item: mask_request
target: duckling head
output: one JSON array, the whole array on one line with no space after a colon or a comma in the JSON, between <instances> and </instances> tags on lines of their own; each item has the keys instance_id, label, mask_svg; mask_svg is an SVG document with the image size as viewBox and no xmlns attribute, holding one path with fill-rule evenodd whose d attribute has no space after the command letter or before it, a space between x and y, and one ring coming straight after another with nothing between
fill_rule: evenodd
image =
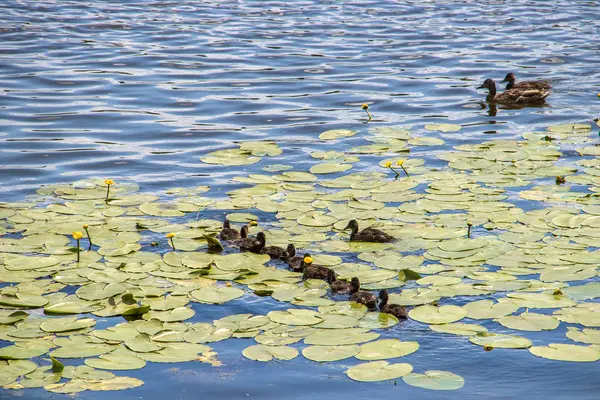
<instances>
[{"instance_id":1,"label":"duckling head","mask_svg":"<svg viewBox=\"0 0 600 400\"><path fill-rule=\"evenodd\" d=\"M243 225L240 230L240 234L241 238L247 238L248 236L248 227L247 225Z\"/></svg>"},{"instance_id":2,"label":"duckling head","mask_svg":"<svg viewBox=\"0 0 600 400\"><path fill-rule=\"evenodd\" d=\"M263 248L266 242L266 237L264 233L265 232L259 232L256 237L257 240Z\"/></svg>"},{"instance_id":3,"label":"duckling head","mask_svg":"<svg viewBox=\"0 0 600 400\"><path fill-rule=\"evenodd\" d=\"M330 269L328 272L327 278L327 282L330 284L331 284L337 280L336 275L334 271Z\"/></svg>"},{"instance_id":4,"label":"duckling head","mask_svg":"<svg viewBox=\"0 0 600 400\"><path fill-rule=\"evenodd\" d=\"M283 258L290 258L295 256L296 254L296 249L294 245L295 244L289 243L283 255Z\"/></svg>"},{"instance_id":5,"label":"duckling head","mask_svg":"<svg viewBox=\"0 0 600 400\"><path fill-rule=\"evenodd\" d=\"M383 290L380 290L378 297L380 300L380 304L379 306L380 308L386 305L387 305L389 297L388 291L385 289L381 289Z\"/></svg>"},{"instance_id":6,"label":"duckling head","mask_svg":"<svg viewBox=\"0 0 600 400\"><path fill-rule=\"evenodd\" d=\"M352 277L350 283L351 284L353 292L357 292L360 288L360 283L359 278L355 277Z\"/></svg>"},{"instance_id":7,"label":"duckling head","mask_svg":"<svg viewBox=\"0 0 600 400\"><path fill-rule=\"evenodd\" d=\"M223 228L225 229L229 229L230 227L230 221L226 219L225 219L223 223Z\"/></svg>"}]
</instances>

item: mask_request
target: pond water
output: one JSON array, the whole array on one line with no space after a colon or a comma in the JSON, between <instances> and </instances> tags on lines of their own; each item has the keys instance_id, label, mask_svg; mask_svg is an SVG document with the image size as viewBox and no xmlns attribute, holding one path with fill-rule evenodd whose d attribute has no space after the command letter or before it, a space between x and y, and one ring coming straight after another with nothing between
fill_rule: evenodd
<instances>
[{"instance_id":1,"label":"pond water","mask_svg":"<svg viewBox=\"0 0 600 400\"><path fill-rule=\"evenodd\" d=\"M565 123L591 124L590 138L597 138L594 118L600 115L600 40L597 1L430 1L408 2L348 1L218 1L28 1L4 0L0 6L0 192L1 201L21 201L45 184L68 184L81 179L94 178L136 181L141 192L158 193L174 187L211 186L205 197L224 198L227 191L249 185L233 181L233 177L267 173L261 168L273 164L286 164L304 173L320 161L309 156L314 151L342 151L369 144L365 139L375 127L402 126L421 137L443 139L444 145L411 147L402 157L423 159L426 167L448 170L448 162L436 157L456 146L477 144L489 140L522 140L522 134ZM416 371L448 370L465 378L463 389L439 393L398 382L361 383L350 380L343 372L360 361L354 359L322 364L299 357L290 361L257 362L242 357L242 350L253 343L251 339L232 339L212 344L224 366L214 367L204 363L150 364L145 369L125 372L146 382L142 387L113 393L88 391L75 395L82 399L139 399L256 398L325 399L404 396L415 399L546 398L596 399L600 390L600 364L553 361L536 357L526 350L496 349L487 353L464 337L439 334L410 319L382 332L382 336L418 341L420 350L396 361L410 363ZM484 92L475 90L487 77L500 81L507 72L515 72L520 80L544 78L552 82L553 92L545 106L511 109L486 105ZM234 148L245 140L274 140L284 152L251 165L229 166L203 163L200 159L211 151ZM208 321L239 313L265 314L291 305L249 294L220 306L191 303L196 313L193 322ZM538 345L573 342L566 339L567 325L542 333L512 331L489 319L479 323L491 331L524 335ZM384 170L377 164L395 153L361 154L349 172ZM64 398L39 389L15 391L0 389L0 398ZM509 201L525 210L546 207L540 202L518 197L523 187L507 188ZM319 141L319 133L335 129L356 130L357 135L333 141ZM574 165L580 158L573 144L565 144L558 165ZM460 132L426 131L426 124L461 124ZM206 209L199 217L221 219L232 210ZM251 210L266 224L276 221L275 214ZM458 296L441 302L460 306L474 299ZM367 103L374 118L368 122L361 104ZM554 179L545 176L531 183L553 184ZM104 320L98 326L114 326L115 320ZM344 255L344 261L356 261L356 254ZM574 284L597 281L597 276ZM345 174L324 175L327 180ZM427 184L415 189L422 194Z\"/></svg>"}]
</instances>

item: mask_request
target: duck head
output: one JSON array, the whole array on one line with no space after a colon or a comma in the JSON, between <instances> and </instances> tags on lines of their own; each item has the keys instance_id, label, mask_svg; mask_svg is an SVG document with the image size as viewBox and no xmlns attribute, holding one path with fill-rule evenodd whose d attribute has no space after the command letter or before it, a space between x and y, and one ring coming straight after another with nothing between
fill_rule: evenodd
<instances>
[{"instance_id":1,"label":"duck head","mask_svg":"<svg viewBox=\"0 0 600 400\"><path fill-rule=\"evenodd\" d=\"M496 85L495 87L495 82L493 79L489 78L485 80L481 86L477 87L477 89L483 89L485 88L491 91L495 91Z\"/></svg>"},{"instance_id":2,"label":"duck head","mask_svg":"<svg viewBox=\"0 0 600 400\"><path fill-rule=\"evenodd\" d=\"M508 73L505 77L500 83L506 83L504 82L513 83L516 81L516 77L514 73Z\"/></svg>"},{"instance_id":3,"label":"duck head","mask_svg":"<svg viewBox=\"0 0 600 400\"><path fill-rule=\"evenodd\" d=\"M328 272L327 278L327 282L330 284L331 284L337 280L336 275L334 271L330 269Z\"/></svg>"},{"instance_id":4,"label":"duck head","mask_svg":"<svg viewBox=\"0 0 600 400\"><path fill-rule=\"evenodd\" d=\"M256 237L256 239L258 243L260 248L262 248L265 246L266 242L266 237L264 233L265 232L259 232Z\"/></svg>"},{"instance_id":5,"label":"duck head","mask_svg":"<svg viewBox=\"0 0 600 400\"><path fill-rule=\"evenodd\" d=\"M294 257L296 254L296 249L294 245L295 244L290 243L287 247L282 256L283 259L286 259Z\"/></svg>"},{"instance_id":6,"label":"duck head","mask_svg":"<svg viewBox=\"0 0 600 400\"><path fill-rule=\"evenodd\" d=\"M388 291L385 289L381 289L378 297L380 301L379 307L381 308L388 304L387 303L389 299Z\"/></svg>"},{"instance_id":7,"label":"duck head","mask_svg":"<svg viewBox=\"0 0 600 400\"><path fill-rule=\"evenodd\" d=\"M354 219L350 221L349 221L348 225L343 229L344 231L348 229L352 229L352 231L351 235L355 235L358 231L358 224L356 220Z\"/></svg>"},{"instance_id":8,"label":"duck head","mask_svg":"<svg viewBox=\"0 0 600 400\"><path fill-rule=\"evenodd\" d=\"M355 277L353 277L350 282L352 289L352 293L355 293L359 291L360 289L360 283L359 278Z\"/></svg>"}]
</instances>

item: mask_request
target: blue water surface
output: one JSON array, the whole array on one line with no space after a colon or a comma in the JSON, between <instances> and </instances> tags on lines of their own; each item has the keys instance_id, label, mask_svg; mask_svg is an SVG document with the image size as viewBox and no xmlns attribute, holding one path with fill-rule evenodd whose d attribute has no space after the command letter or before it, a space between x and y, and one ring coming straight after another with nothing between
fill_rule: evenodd
<instances>
[{"instance_id":1,"label":"blue water surface","mask_svg":"<svg viewBox=\"0 0 600 400\"><path fill-rule=\"evenodd\" d=\"M211 185L209 196L222 197L227 190L243 186L230 180L275 163L291 164L299 172L318 162L308 155L315 150L343 150L366 143L363 137L371 126L402 125L414 132L443 138L445 146L415 148L410 156L424 158L429 166L445 167L434 155L458 145L493 139L519 139L521 134L561 123L587 123L600 114L600 42L599 2L566 0L400 1L140 1L3 0L0 5L0 201L20 201L44 183L68 183L85 178L134 179L144 191L156 193L175 186ZM600 363L568 363L537 358L525 350L485 350L469 343L467 338L433 333L425 325L409 320L381 334L419 342L420 350L402 359L420 372L431 369L452 371L466 379L464 388L451 392L437 392L409 386L400 381L367 384L350 381L342 372L358 360L319 364L299 357L292 361L261 363L245 359L240 352L254 341L234 338L213 345L224 365L216 368L203 363L155 364L121 374L145 380L143 387L119 392L85 392L74 396L80 399L338 399L378 398L385 399L600 399ZM490 108L476 89L486 77L500 80L511 70L521 79L541 78L553 81L553 92L546 106L520 109ZM232 148L237 140L275 140L284 153L247 167L224 167L200 163L200 156L217 149ZM209 321L237 313L263 314L288 305L251 294L221 306L194 305L196 321ZM565 323L555 331L523 335L534 340L534 344L567 343ZM339 143L322 143L317 136L328 129L354 129L360 133ZM0 398L69 398L40 390L0 391ZM425 123L463 124L463 130L453 133L424 132ZM376 171L382 156L362 156L352 171ZM368 103L375 119L367 123L360 104ZM489 320L481 324L495 332L510 331ZM467 298L452 298L447 304L463 304ZM223 218L224 212L210 212L205 217ZM538 207L523 201L517 205L526 209ZM572 151L564 159L579 157Z\"/></svg>"}]
</instances>

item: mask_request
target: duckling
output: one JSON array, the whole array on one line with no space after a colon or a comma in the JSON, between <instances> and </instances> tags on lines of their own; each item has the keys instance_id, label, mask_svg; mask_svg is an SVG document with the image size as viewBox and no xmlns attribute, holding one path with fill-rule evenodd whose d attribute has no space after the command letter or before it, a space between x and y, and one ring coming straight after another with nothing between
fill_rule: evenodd
<instances>
[{"instance_id":1,"label":"duckling","mask_svg":"<svg viewBox=\"0 0 600 400\"><path fill-rule=\"evenodd\" d=\"M504 79L500 83L507 82L506 90L515 89L540 89L547 90L552 87L548 81L528 81L516 82L516 77L514 73L508 73Z\"/></svg>"},{"instance_id":2,"label":"duckling","mask_svg":"<svg viewBox=\"0 0 600 400\"><path fill-rule=\"evenodd\" d=\"M372 311L377 309L377 297L372 293L368 291L360 291L360 281L357 280L355 281L355 285L356 291L349 297L349 301L350 301L366 305L368 309Z\"/></svg>"},{"instance_id":3,"label":"duckling","mask_svg":"<svg viewBox=\"0 0 600 400\"><path fill-rule=\"evenodd\" d=\"M294 272L302 272L304 269L305 265L306 265L304 261L307 257L310 258L310 254L309 253L305 253L302 257L296 256L291 257L284 261L286 261L286 262Z\"/></svg>"},{"instance_id":4,"label":"duckling","mask_svg":"<svg viewBox=\"0 0 600 400\"><path fill-rule=\"evenodd\" d=\"M407 313L406 308L402 306L397 304L388 304L389 295L387 289L382 289L379 293L379 300L380 298L379 308L381 312L393 315L399 319L407 319Z\"/></svg>"},{"instance_id":5,"label":"duckling","mask_svg":"<svg viewBox=\"0 0 600 400\"><path fill-rule=\"evenodd\" d=\"M476 89L487 88L489 92L485 100L489 102L510 105L526 105L543 104L551 92L544 89L520 89L514 88L498 94L496 92L496 85L494 79L486 79L483 84Z\"/></svg>"},{"instance_id":6,"label":"duckling","mask_svg":"<svg viewBox=\"0 0 600 400\"><path fill-rule=\"evenodd\" d=\"M223 227L219 235L219 238L226 241L232 241L237 239L240 238L240 233L236 230L231 228L230 223L230 221L226 219L223 223Z\"/></svg>"},{"instance_id":7,"label":"duckling","mask_svg":"<svg viewBox=\"0 0 600 400\"><path fill-rule=\"evenodd\" d=\"M296 249L294 245L295 244L289 243L291 244L288 244L286 251L282 254L280 258L285 261L287 262L291 259L295 257L296 253ZM300 260L301 261L302 260L298 257Z\"/></svg>"},{"instance_id":8,"label":"duckling","mask_svg":"<svg viewBox=\"0 0 600 400\"><path fill-rule=\"evenodd\" d=\"M332 277L332 272L335 279L335 275L334 271L326 267L319 265L312 264L312 259L309 255L309 257L305 257L302 263L304 264L302 280L311 279L320 279L329 281Z\"/></svg>"},{"instance_id":9,"label":"duckling","mask_svg":"<svg viewBox=\"0 0 600 400\"><path fill-rule=\"evenodd\" d=\"M273 259L277 258L281 259L287 254L291 251L290 246L293 246L293 244L289 244L286 249L284 249L278 246L266 246L259 252L262 254L267 254ZM294 251L295 253L295 248Z\"/></svg>"},{"instance_id":10,"label":"duckling","mask_svg":"<svg viewBox=\"0 0 600 400\"><path fill-rule=\"evenodd\" d=\"M331 291L334 293L343 294L353 294L359 290L360 286L360 282L357 277L353 277L350 282L341 280L337 280L334 275L334 280L330 283L331 287Z\"/></svg>"},{"instance_id":11,"label":"duckling","mask_svg":"<svg viewBox=\"0 0 600 400\"><path fill-rule=\"evenodd\" d=\"M343 230L352 229L350 237L350 241L376 242L382 243L394 241L396 239L391 236L380 230L372 228L366 228L360 231L358 225L357 221L353 219L348 224Z\"/></svg>"},{"instance_id":12,"label":"duckling","mask_svg":"<svg viewBox=\"0 0 600 400\"><path fill-rule=\"evenodd\" d=\"M248 228L245 224L241 229L241 233L240 231L241 238L232 243L234 246L238 247L243 251L249 251L257 253L264 247L266 239L263 232L259 232L255 238L247 237L248 233Z\"/></svg>"}]
</instances>

